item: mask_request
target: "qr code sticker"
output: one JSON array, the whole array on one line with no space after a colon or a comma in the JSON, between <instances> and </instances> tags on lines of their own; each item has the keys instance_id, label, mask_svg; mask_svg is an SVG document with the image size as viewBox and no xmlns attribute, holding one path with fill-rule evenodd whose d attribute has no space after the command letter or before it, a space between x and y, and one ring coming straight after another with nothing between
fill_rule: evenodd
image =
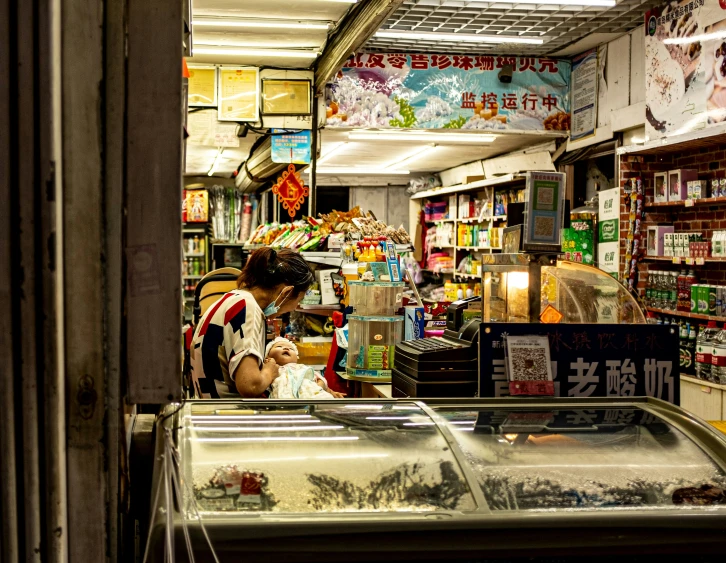
<instances>
[{"instance_id":1,"label":"qr code sticker","mask_svg":"<svg viewBox=\"0 0 726 563\"><path fill-rule=\"evenodd\" d=\"M552 237L554 234L555 222L555 218L551 217L535 217L534 232L535 237Z\"/></svg>"},{"instance_id":2,"label":"qr code sticker","mask_svg":"<svg viewBox=\"0 0 726 563\"><path fill-rule=\"evenodd\" d=\"M513 347L509 350L511 370L511 380L516 381L546 381L551 379L548 373L548 364L546 350L541 347Z\"/></svg>"},{"instance_id":3,"label":"qr code sticker","mask_svg":"<svg viewBox=\"0 0 726 563\"><path fill-rule=\"evenodd\" d=\"M554 196L554 188L539 188L537 195L537 206L541 205L550 206L553 204Z\"/></svg>"}]
</instances>

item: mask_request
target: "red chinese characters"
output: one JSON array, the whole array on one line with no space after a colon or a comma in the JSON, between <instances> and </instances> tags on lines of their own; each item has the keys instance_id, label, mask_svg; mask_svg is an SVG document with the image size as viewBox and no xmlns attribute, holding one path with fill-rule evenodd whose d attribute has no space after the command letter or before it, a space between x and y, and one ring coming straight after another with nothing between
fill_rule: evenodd
<instances>
[{"instance_id":1,"label":"red chinese characters","mask_svg":"<svg viewBox=\"0 0 726 563\"><path fill-rule=\"evenodd\" d=\"M557 73L558 71L557 61L553 59L542 58L538 60L540 65L538 71L538 72L543 73L541 72Z\"/></svg>"},{"instance_id":2,"label":"red chinese characters","mask_svg":"<svg viewBox=\"0 0 726 563\"><path fill-rule=\"evenodd\" d=\"M350 57L346 63L345 66L349 68L363 68L364 64L362 60L362 54L358 53Z\"/></svg>"},{"instance_id":3,"label":"red chinese characters","mask_svg":"<svg viewBox=\"0 0 726 563\"><path fill-rule=\"evenodd\" d=\"M542 99L542 105L547 108L548 111L551 111L553 107L556 107L558 102L557 98L553 96L549 93L547 96Z\"/></svg>"},{"instance_id":4,"label":"red chinese characters","mask_svg":"<svg viewBox=\"0 0 726 563\"><path fill-rule=\"evenodd\" d=\"M494 70L494 57L490 56L475 56L475 68L482 70Z\"/></svg>"},{"instance_id":5,"label":"red chinese characters","mask_svg":"<svg viewBox=\"0 0 726 563\"><path fill-rule=\"evenodd\" d=\"M501 57L501 56L496 58L496 68L502 68L506 65L510 65L516 69L516 57L509 56Z\"/></svg>"},{"instance_id":6,"label":"red chinese characters","mask_svg":"<svg viewBox=\"0 0 726 563\"><path fill-rule=\"evenodd\" d=\"M365 66L368 68L385 68L384 59L384 54L368 54L368 60Z\"/></svg>"},{"instance_id":7,"label":"red chinese characters","mask_svg":"<svg viewBox=\"0 0 726 563\"><path fill-rule=\"evenodd\" d=\"M502 94L501 103L502 101L502 109L509 110L517 110L517 99L516 94L510 94L504 93L506 94Z\"/></svg>"},{"instance_id":8,"label":"red chinese characters","mask_svg":"<svg viewBox=\"0 0 726 563\"><path fill-rule=\"evenodd\" d=\"M524 72L530 70L536 72L537 70L536 65L535 58L529 57L520 57L520 62L518 70L520 72Z\"/></svg>"},{"instance_id":9,"label":"red chinese characters","mask_svg":"<svg viewBox=\"0 0 726 563\"><path fill-rule=\"evenodd\" d=\"M431 66L443 70L451 66L452 66L452 62L449 56L445 55L431 55Z\"/></svg>"},{"instance_id":10,"label":"red chinese characters","mask_svg":"<svg viewBox=\"0 0 726 563\"><path fill-rule=\"evenodd\" d=\"M468 56L456 56L456 54L453 58L453 64L455 68L461 69L467 71L474 67L474 62L472 58Z\"/></svg>"},{"instance_id":11,"label":"red chinese characters","mask_svg":"<svg viewBox=\"0 0 726 563\"><path fill-rule=\"evenodd\" d=\"M462 98L461 109L474 109L476 105L476 97L474 93L470 92L462 92Z\"/></svg>"},{"instance_id":12,"label":"red chinese characters","mask_svg":"<svg viewBox=\"0 0 726 563\"><path fill-rule=\"evenodd\" d=\"M538 100L538 96L534 94L527 93L522 96L522 107L525 111L529 109L530 110L535 110Z\"/></svg>"},{"instance_id":13,"label":"red chinese characters","mask_svg":"<svg viewBox=\"0 0 726 563\"><path fill-rule=\"evenodd\" d=\"M483 93L482 96L482 103L488 107L488 109L493 109L498 108L498 98L496 93Z\"/></svg>"},{"instance_id":14,"label":"red chinese characters","mask_svg":"<svg viewBox=\"0 0 726 563\"><path fill-rule=\"evenodd\" d=\"M407 62L407 56L403 54L388 54L387 57L387 63L391 66L398 69L402 69Z\"/></svg>"}]
</instances>

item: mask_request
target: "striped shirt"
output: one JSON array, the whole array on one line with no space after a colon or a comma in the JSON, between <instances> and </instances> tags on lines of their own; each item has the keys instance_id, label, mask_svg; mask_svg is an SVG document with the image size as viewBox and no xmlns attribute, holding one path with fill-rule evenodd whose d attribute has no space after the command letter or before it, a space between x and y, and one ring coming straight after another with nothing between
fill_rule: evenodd
<instances>
[{"instance_id":1,"label":"striped shirt","mask_svg":"<svg viewBox=\"0 0 726 563\"><path fill-rule=\"evenodd\" d=\"M226 294L203 314L193 338L191 348L192 379L195 396L199 398L220 398L239 397L232 377L243 358L250 355L255 357L261 367L264 359L265 339L265 316L253 296L246 290L234 290Z\"/></svg>"}]
</instances>

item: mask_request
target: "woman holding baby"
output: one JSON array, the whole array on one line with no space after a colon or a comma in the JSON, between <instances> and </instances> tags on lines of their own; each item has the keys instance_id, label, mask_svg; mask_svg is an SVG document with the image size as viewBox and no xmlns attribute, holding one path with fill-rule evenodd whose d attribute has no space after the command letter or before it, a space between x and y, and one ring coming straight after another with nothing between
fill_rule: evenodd
<instances>
[{"instance_id":1,"label":"woman holding baby","mask_svg":"<svg viewBox=\"0 0 726 563\"><path fill-rule=\"evenodd\" d=\"M279 367L272 357L265 360L265 319L293 311L301 301L314 279L311 269L299 253L288 249L276 251L270 248L261 248L252 253L238 280L238 288L226 294L203 314L193 338L191 349L192 379L196 398L229 398L238 397L251 398L264 396L267 390L280 373Z\"/></svg>"}]
</instances>

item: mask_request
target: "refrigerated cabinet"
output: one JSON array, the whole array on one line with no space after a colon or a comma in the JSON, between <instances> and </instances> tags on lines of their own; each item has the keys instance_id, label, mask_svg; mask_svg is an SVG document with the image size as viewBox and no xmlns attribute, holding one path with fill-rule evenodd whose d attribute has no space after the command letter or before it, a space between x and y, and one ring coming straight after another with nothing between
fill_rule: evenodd
<instances>
[{"instance_id":1,"label":"refrigerated cabinet","mask_svg":"<svg viewBox=\"0 0 726 563\"><path fill-rule=\"evenodd\" d=\"M219 560L286 561L440 560L561 555L723 552L726 547L726 439L708 425L674 405L653 399L432 399L425 402L340 400L315 402L237 401L188 401L158 427L150 561L162 561L165 549L186 552L185 527L197 561L213 561L211 544ZM177 478L162 469L164 458L178 464Z\"/></svg>"}]
</instances>

